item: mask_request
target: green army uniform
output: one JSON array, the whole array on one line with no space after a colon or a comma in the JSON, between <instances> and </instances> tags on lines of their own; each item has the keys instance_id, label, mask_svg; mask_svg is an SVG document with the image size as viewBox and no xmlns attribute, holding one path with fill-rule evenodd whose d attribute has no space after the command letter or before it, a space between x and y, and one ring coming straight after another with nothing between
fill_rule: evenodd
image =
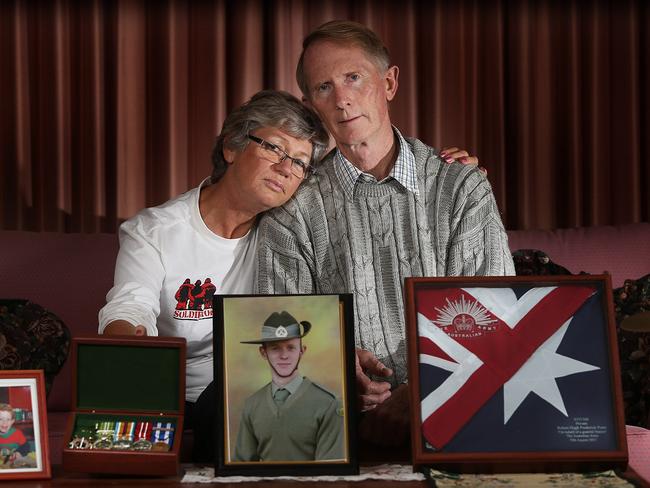
<instances>
[{"instance_id":1,"label":"green army uniform","mask_svg":"<svg viewBox=\"0 0 650 488\"><path fill-rule=\"evenodd\" d=\"M273 398L271 382L246 399L242 415L235 452L234 461L314 461L344 459L344 426L341 403L333 394L305 377L295 393L291 394L283 405L278 405Z\"/></svg>"}]
</instances>

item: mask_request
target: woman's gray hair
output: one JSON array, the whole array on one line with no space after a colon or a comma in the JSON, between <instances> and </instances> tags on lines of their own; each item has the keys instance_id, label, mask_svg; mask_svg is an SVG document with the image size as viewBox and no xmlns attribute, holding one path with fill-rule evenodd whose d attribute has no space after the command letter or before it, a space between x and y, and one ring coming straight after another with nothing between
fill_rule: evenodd
<instances>
[{"instance_id":1,"label":"woman's gray hair","mask_svg":"<svg viewBox=\"0 0 650 488\"><path fill-rule=\"evenodd\" d=\"M239 152L243 151L249 143L248 134L262 127L270 127L277 128L296 138L310 141L313 145L311 163L315 164L321 159L327 149L329 142L329 136L317 115L297 98L286 91L265 90L257 93L250 100L231 112L225 119L221 132L217 138L212 153L212 182L215 182L223 176L228 166L223 154L224 147Z\"/></svg>"}]
</instances>

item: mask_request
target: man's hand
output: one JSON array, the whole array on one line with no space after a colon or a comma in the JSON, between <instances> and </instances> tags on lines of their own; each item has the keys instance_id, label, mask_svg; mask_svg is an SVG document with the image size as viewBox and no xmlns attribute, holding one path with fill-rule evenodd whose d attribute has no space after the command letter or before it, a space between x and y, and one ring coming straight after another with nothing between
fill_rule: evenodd
<instances>
[{"instance_id":1,"label":"man's hand","mask_svg":"<svg viewBox=\"0 0 650 488\"><path fill-rule=\"evenodd\" d=\"M478 166L479 162L478 157L474 156L470 156L468 152L460 149L456 147L449 147L443 149L439 154L442 159L448 163L456 161L466 165L471 165ZM487 175L487 169L481 166L477 168Z\"/></svg>"},{"instance_id":2,"label":"man's hand","mask_svg":"<svg viewBox=\"0 0 650 488\"><path fill-rule=\"evenodd\" d=\"M359 407L362 412L372 410L391 396L390 383L386 382L379 382L371 379L370 375L383 377L387 377L393 374L392 370L384 365L369 351L358 348L356 348L355 360L356 364L356 376L357 382Z\"/></svg>"},{"instance_id":3,"label":"man's hand","mask_svg":"<svg viewBox=\"0 0 650 488\"><path fill-rule=\"evenodd\" d=\"M139 325L135 326L128 322L124 320L116 320L109 323L105 328L102 335L124 335L147 336L147 330L143 325Z\"/></svg>"},{"instance_id":4,"label":"man's hand","mask_svg":"<svg viewBox=\"0 0 650 488\"><path fill-rule=\"evenodd\" d=\"M401 383L392 393L391 397L371 411L366 413L363 417L359 427L359 431L361 440L385 447L394 447L404 445L408 438L409 434L409 394L408 385Z\"/></svg>"}]
</instances>

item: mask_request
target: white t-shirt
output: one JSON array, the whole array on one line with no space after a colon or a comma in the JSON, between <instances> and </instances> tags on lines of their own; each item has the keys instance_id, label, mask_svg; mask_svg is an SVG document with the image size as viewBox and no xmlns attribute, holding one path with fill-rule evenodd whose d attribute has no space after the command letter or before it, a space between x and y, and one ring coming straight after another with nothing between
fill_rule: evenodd
<instances>
[{"instance_id":1,"label":"white t-shirt","mask_svg":"<svg viewBox=\"0 0 650 488\"><path fill-rule=\"evenodd\" d=\"M206 179L201 185L157 207L145 209L121 225L119 234L120 246L116 264L114 285L107 295L107 304L99 311L99 332L102 333L107 324L115 320L125 320L134 325L143 324L149 335L184 337L187 341L186 384L186 399L193 402L213 379L212 320L211 296L215 294L248 294L252 292L258 228L254 227L246 236L238 239L226 239L215 234L207 228L200 215L199 204L200 188L210 180Z\"/></svg>"}]
</instances>

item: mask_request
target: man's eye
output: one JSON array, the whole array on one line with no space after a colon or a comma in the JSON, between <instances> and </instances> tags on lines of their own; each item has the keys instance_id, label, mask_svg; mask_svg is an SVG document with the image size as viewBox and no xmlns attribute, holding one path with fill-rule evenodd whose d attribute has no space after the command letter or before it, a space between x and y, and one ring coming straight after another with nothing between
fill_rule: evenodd
<instances>
[{"instance_id":1,"label":"man's eye","mask_svg":"<svg viewBox=\"0 0 650 488\"><path fill-rule=\"evenodd\" d=\"M317 91L319 92L323 92L328 90L329 88L329 84L327 83L323 83L317 87Z\"/></svg>"},{"instance_id":2,"label":"man's eye","mask_svg":"<svg viewBox=\"0 0 650 488\"><path fill-rule=\"evenodd\" d=\"M362 77L359 74L355 73L350 75L349 74L349 79L353 81L357 81Z\"/></svg>"}]
</instances>

